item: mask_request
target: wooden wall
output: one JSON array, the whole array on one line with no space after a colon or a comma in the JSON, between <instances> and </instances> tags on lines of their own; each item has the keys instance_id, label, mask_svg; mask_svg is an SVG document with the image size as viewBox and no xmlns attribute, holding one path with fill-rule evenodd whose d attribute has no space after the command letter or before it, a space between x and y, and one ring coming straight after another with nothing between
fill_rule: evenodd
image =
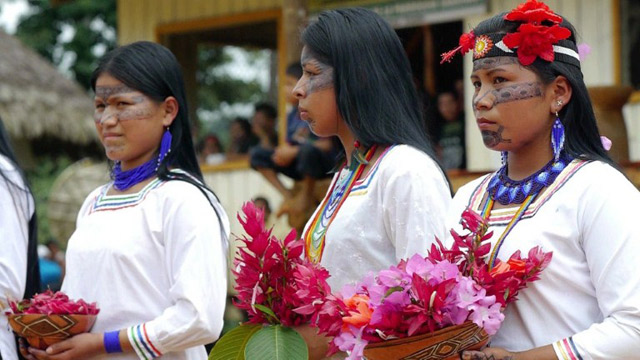
<instances>
[{"instance_id":1,"label":"wooden wall","mask_svg":"<svg viewBox=\"0 0 640 360\"><path fill-rule=\"evenodd\" d=\"M234 15L250 12L279 9L283 0L118 0L117 4L118 20L118 40L121 45L141 40L155 41L156 26L171 23Z\"/></svg>"}]
</instances>

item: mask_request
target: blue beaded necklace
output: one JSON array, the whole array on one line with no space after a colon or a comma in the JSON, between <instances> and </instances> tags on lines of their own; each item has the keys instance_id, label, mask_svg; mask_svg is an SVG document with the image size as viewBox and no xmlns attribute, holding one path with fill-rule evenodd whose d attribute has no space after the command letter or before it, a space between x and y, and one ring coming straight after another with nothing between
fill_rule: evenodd
<instances>
[{"instance_id":1,"label":"blue beaded necklace","mask_svg":"<svg viewBox=\"0 0 640 360\"><path fill-rule=\"evenodd\" d=\"M132 169L124 171L121 168L121 162L117 161L114 166L112 176L114 180L114 188L119 191L123 191L128 189L136 184L149 178L156 174L157 166L157 158L153 158L141 165Z\"/></svg>"},{"instance_id":2,"label":"blue beaded necklace","mask_svg":"<svg viewBox=\"0 0 640 360\"><path fill-rule=\"evenodd\" d=\"M531 194L536 194L542 189L552 184L557 177L562 171L573 159L563 151L557 161L553 159L538 171L526 178L518 181L510 179L507 174L507 165L502 166L496 173L491 180L488 186L487 190L491 198L503 205L516 204L521 204Z\"/></svg>"}]
</instances>

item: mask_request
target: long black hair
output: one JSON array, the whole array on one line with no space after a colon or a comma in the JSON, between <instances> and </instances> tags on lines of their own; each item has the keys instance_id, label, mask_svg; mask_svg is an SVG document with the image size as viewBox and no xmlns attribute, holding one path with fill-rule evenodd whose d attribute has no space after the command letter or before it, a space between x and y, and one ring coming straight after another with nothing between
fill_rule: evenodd
<instances>
[{"instance_id":1,"label":"long black hair","mask_svg":"<svg viewBox=\"0 0 640 360\"><path fill-rule=\"evenodd\" d=\"M116 48L101 58L91 77L91 87L95 91L97 78L103 74L109 74L129 87L138 91L158 102L162 102L167 98L171 96L175 98L178 104L178 112L169 129L172 135L171 150L163 160L158 169L157 174L161 180L180 180L188 182L196 186L206 195L205 190L216 196L214 192L206 186L198 163L192 138L182 72L179 63L171 51L159 44L146 41L140 41ZM192 176L170 170L170 166L186 171Z\"/></svg>"},{"instance_id":2,"label":"long black hair","mask_svg":"<svg viewBox=\"0 0 640 360\"><path fill-rule=\"evenodd\" d=\"M29 205L33 201L32 194L26 176L19 166L14 152L10 143L8 135L3 124L2 118L0 120L0 155L10 162L15 171L18 175L20 181L10 178L0 167L0 181L4 182L11 196L17 212L18 217L23 217L28 220L28 229L24 229L28 238L26 284L24 298L30 298L40 290L40 278L37 251L37 219L35 211L31 215ZM20 203L25 204L26 209L19 205ZM24 201L20 201L18 197L24 197Z\"/></svg>"},{"instance_id":3,"label":"long black hair","mask_svg":"<svg viewBox=\"0 0 640 360\"><path fill-rule=\"evenodd\" d=\"M599 160L607 163L620 170L617 164L611 159L602 145L592 105L583 77L581 69L577 66L560 61L550 62L537 58L534 63L525 67L536 73L544 85L549 84L561 75L567 79L572 88L572 97L559 113L561 121L565 129L565 137L564 150L573 157L588 160ZM502 19L506 13L503 13L483 21L474 28L475 36L492 33L514 33L521 23ZM567 39L576 44L576 30L570 22L563 18L560 26L571 30L571 36Z\"/></svg>"},{"instance_id":4,"label":"long black hair","mask_svg":"<svg viewBox=\"0 0 640 360\"><path fill-rule=\"evenodd\" d=\"M440 167L446 176L445 172L436 157L428 136L420 99L414 84L410 64L399 38L390 25L374 12L363 8L349 8L321 12L317 20L306 28L301 34L302 43L310 49L318 59L334 68L334 86L338 109L345 122L358 141L366 148L374 144L384 145L401 144L411 145L429 155Z\"/></svg>"}]
</instances>

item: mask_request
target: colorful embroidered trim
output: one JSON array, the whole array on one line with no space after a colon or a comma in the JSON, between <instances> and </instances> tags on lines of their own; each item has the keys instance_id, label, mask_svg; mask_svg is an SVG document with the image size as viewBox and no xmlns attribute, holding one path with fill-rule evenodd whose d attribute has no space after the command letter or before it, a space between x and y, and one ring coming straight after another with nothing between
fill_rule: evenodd
<instances>
[{"instance_id":1,"label":"colorful embroidered trim","mask_svg":"<svg viewBox=\"0 0 640 360\"><path fill-rule=\"evenodd\" d=\"M315 216L303 237L305 244L305 255L308 260L317 263L321 260L324 248L326 231L338 212L343 203L347 199L352 188L366 167L366 163L359 163L356 169L352 171L348 170L345 163L340 171L318 210L316 211ZM376 145L373 145L367 152L365 156L367 163L375 155ZM343 171L346 171L343 176Z\"/></svg>"},{"instance_id":2,"label":"colorful embroidered trim","mask_svg":"<svg viewBox=\"0 0 640 360\"><path fill-rule=\"evenodd\" d=\"M534 201L524 213L522 219L532 218L542 206L581 168L589 162L582 160L576 159L566 166L566 167L551 185L537 198ZM480 183L473 192L468 205L470 208L481 214L486 204L482 202L483 196L486 194L488 182L492 178L492 174L488 174ZM493 210L487 220L491 226L505 226L515 215L518 208L512 207Z\"/></svg>"},{"instance_id":3,"label":"colorful embroidered trim","mask_svg":"<svg viewBox=\"0 0 640 360\"><path fill-rule=\"evenodd\" d=\"M583 359L577 350L576 346L571 337L554 342L553 344L552 344L557 357L561 360L581 360Z\"/></svg>"},{"instance_id":4,"label":"colorful embroidered trim","mask_svg":"<svg viewBox=\"0 0 640 360\"><path fill-rule=\"evenodd\" d=\"M491 270L497 258L497 256L501 247L509 233L522 217L525 211L529 206L532 202L538 193L536 192L531 194L526 198L518 209L516 213L512 218L503 232L496 242L491 252L488 264L489 270ZM494 200L488 195L487 200L482 216L486 221L493 207Z\"/></svg>"},{"instance_id":5,"label":"colorful embroidered trim","mask_svg":"<svg viewBox=\"0 0 640 360\"><path fill-rule=\"evenodd\" d=\"M385 155L389 153L389 150L397 145L393 145L388 147L382 152L365 177L365 178L356 181L349 195L354 195L355 191L361 192L367 189L375 176L379 168L379 164L380 164Z\"/></svg>"},{"instance_id":6,"label":"colorful embroidered trim","mask_svg":"<svg viewBox=\"0 0 640 360\"><path fill-rule=\"evenodd\" d=\"M162 354L151 342L148 336L146 329L146 324L139 325L133 326L127 329L128 338L131 344L139 358L146 360L162 356Z\"/></svg>"},{"instance_id":7,"label":"colorful embroidered trim","mask_svg":"<svg viewBox=\"0 0 640 360\"><path fill-rule=\"evenodd\" d=\"M164 181L156 178L149 183L141 190L135 194L121 195L114 195L110 196L106 195L110 185L105 185L101 192L94 201L90 209L90 213L101 211L111 211L138 205L146 198L150 191L165 183Z\"/></svg>"},{"instance_id":8,"label":"colorful embroidered trim","mask_svg":"<svg viewBox=\"0 0 640 360\"><path fill-rule=\"evenodd\" d=\"M517 209L513 215L509 216L509 220L504 231L494 244L488 263L489 269L492 268L498 256L500 249L506 238L514 227L523 217L529 207L534 201L539 193L539 191L530 193L527 197ZM588 162L580 160L575 160L566 166L560 176L549 186L545 192L546 195L544 201L538 201L538 208L548 200L571 176L579 167ZM475 190L475 194L471 197L473 201L479 197L482 198L481 194L487 194L486 199L482 208L481 216L490 224L490 215L493 208L494 202L493 198L487 193L487 184L492 175L488 175ZM574 164L573 168L569 167Z\"/></svg>"}]
</instances>

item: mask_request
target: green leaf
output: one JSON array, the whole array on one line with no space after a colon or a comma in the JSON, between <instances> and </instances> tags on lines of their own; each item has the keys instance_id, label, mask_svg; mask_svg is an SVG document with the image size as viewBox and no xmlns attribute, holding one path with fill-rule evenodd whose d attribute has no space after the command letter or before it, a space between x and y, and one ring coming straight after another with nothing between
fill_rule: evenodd
<instances>
[{"instance_id":1,"label":"green leaf","mask_svg":"<svg viewBox=\"0 0 640 360\"><path fill-rule=\"evenodd\" d=\"M245 358L253 360L308 360L308 349L306 344L302 337L293 329L279 325L274 325L263 328L252 336L245 348Z\"/></svg>"},{"instance_id":2,"label":"green leaf","mask_svg":"<svg viewBox=\"0 0 640 360\"><path fill-rule=\"evenodd\" d=\"M269 308L263 305L259 304L254 304L253 306L268 316L271 316L275 321L279 322L279 320L273 311Z\"/></svg>"},{"instance_id":3,"label":"green leaf","mask_svg":"<svg viewBox=\"0 0 640 360\"><path fill-rule=\"evenodd\" d=\"M240 325L230 331L221 338L215 345L209 355L208 360L244 360L245 347L246 347L249 340L254 334L263 327L260 325L255 325Z\"/></svg>"}]
</instances>

